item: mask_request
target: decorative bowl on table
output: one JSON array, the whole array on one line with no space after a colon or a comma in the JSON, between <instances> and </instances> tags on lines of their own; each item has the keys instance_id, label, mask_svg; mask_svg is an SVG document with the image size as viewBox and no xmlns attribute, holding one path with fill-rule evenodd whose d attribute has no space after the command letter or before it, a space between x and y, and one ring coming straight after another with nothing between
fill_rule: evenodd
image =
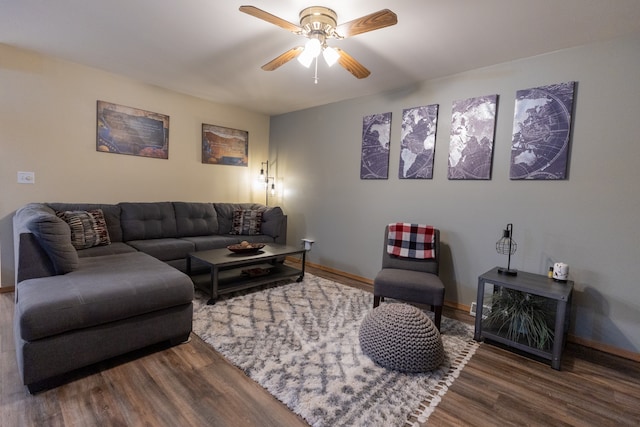
<instances>
[{"instance_id":1,"label":"decorative bowl on table","mask_svg":"<svg viewBox=\"0 0 640 427\"><path fill-rule=\"evenodd\" d=\"M266 245L263 243L248 243L244 242L239 244L235 244L227 246L227 249L235 253L242 254L247 254L256 253L262 249Z\"/></svg>"}]
</instances>

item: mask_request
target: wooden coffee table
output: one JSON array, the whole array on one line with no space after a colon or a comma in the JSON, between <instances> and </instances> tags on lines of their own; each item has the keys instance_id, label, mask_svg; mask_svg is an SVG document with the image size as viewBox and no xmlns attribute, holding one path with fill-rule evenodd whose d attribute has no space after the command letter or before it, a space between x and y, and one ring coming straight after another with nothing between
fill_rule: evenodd
<instances>
[{"instance_id":1,"label":"wooden coffee table","mask_svg":"<svg viewBox=\"0 0 640 427\"><path fill-rule=\"evenodd\" d=\"M268 244L256 253L244 254L234 253L225 248L194 252L189 254L186 259L187 267L187 274L191 276L196 286L203 287L211 295L208 304L214 304L219 295L268 283L294 276L298 276L297 283L303 280L305 270L306 250L298 247L275 244ZM206 264L211 272L204 279L205 286L200 285L204 282L192 274L192 264L195 262ZM302 254L301 268L299 269L284 265L283 261L286 256L292 256Z\"/></svg>"}]
</instances>

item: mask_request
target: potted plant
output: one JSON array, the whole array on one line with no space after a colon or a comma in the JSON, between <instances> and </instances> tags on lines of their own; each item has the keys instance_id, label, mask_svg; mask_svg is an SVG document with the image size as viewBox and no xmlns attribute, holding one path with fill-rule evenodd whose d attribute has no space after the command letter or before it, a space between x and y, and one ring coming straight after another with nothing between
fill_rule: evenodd
<instances>
[{"instance_id":1,"label":"potted plant","mask_svg":"<svg viewBox=\"0 0 640 427\"><path fill-rule=\"evenodd\" d=\"M555 333L548 323L548 301L542 297L511 289L502 288L493 294L491 309L485 320L487 326L497 330L498 334L514 342L526 342L528 346L543 349L548 348Z\"/></svg>"}]
</instances>

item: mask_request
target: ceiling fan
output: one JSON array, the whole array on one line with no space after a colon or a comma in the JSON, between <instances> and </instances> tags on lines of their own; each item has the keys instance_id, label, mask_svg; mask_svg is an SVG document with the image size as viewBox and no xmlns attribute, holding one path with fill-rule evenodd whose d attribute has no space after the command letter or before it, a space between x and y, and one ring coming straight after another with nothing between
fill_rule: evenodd
<instances>
[{"instance_id":1,"label":"ceiling fan","mask_svg":"<svg viewBox=\"0 0 640 427\"><path fill-rule=\"evenodd\" d=\"M240 11L278 26L308 39L305 46L297 46L285 52L261 67L264 71L273 71L296 57L303 66L309 67L315 58L316 61L316 73L315 80L317 84L317 58L321 52L329 67L337 62L358 79L366 78L370 75L370 71L342 49L328 46L326 41L331 38L342 39L397 24L397 15L390 10L384 9L345 23L337 25L337 13L331 9L320 6L314 6L303 9L299 14L300 25L297 25L269 13L256 7L255 6L240 6Z\"/></svg>"}]
</instances>

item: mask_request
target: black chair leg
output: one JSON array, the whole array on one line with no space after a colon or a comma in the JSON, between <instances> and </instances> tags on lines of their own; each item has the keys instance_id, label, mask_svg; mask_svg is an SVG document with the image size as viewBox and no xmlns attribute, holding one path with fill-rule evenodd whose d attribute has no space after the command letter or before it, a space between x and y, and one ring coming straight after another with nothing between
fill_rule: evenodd
<instances>
[{"instance_id":1,"label":"black chair leg","mask_svg":"<svg viewBox=\"0 0 640 427\"><path fill-rule=\"evenodd\" d=\"M441 321L442 316L443 306L439 305L441 306L435 306L433 307L434 315L434 323L439 332L440 331Z\"/></svg>"},{"instance_id":2,"label":"black chair leg","mask_svg":"<svg viewBox=\"0 0 640 427\"><path fill-rule=\"evenodd\" d=\"M379 306L381 299L381 297L379 296L374 295L374 299L373 308L375 308Z\"/></svg>"}]
</instances>

